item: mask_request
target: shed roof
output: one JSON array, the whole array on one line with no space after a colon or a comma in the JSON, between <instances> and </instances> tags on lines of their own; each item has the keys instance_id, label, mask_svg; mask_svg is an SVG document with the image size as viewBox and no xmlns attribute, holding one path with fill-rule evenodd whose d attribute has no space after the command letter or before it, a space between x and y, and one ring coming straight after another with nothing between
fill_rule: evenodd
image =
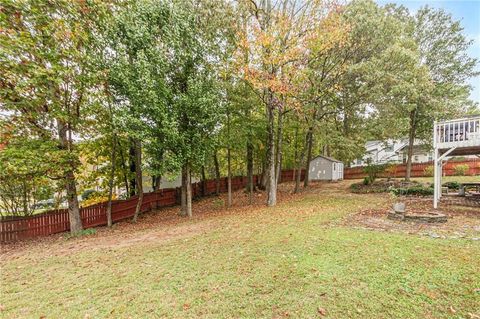
<instances>
[{"instance_id":1,"label":"shed roof","mask_svg":"<svg viewBox=\"0 0 480 319\"><path fill-rule=\"evenodd\" d=\"M343 162L333 158L321 155L319 155L315 157L312 160L312 161L317 158L323 158L327 160L332 162L343 163Z\"/></svg>"}]
</instances>

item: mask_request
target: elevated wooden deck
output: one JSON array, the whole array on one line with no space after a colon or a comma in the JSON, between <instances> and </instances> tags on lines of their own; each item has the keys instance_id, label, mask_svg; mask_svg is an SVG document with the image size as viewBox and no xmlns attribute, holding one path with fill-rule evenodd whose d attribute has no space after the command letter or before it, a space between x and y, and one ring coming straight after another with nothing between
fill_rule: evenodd
<instances>
[{"instance_id":1,"label":"elevated wooden deck","mask_svg":"<svg viewBox=\"0 0 480 319\"><path fill-rule=\"evenodd\" d=\"M433 135L434 153L434 208L436 209L442 196L441 185L442 178L443 162L447 156L480 155L480 116L473 116L464 118L447 121L435 122Z\"/></svg>"},{"instance_id":2,"label":"elevated wooden deck","mask_svg":"<svg viewBox=\"0 0 480 319\"><path fill-rule=\"evenodd\" d=\"M480 116L475 117L472 117L439 122L435 123L434 132L435 136L434 141L434 146L438 151L440 155L454 148L449 154L449 156L474 155L480 154Z\"/></svg>"}]
</instances>

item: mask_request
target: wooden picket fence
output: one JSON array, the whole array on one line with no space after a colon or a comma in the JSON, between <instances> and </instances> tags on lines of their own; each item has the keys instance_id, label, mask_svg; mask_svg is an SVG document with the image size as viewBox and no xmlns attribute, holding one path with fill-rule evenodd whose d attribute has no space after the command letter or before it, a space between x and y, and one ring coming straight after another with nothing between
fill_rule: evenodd
<instances>
[{"instance_id":1,"label":"wooden picket fence","mask_svg":"<svg viewBox=\"0 0 480 319\"><path fill-rule=\"evenodd\" d=\"M27 217L19 217L9 216L0 218L0 243L5 243L45 236L70 230L69 217L67 209L58 209ZM161 190L154 192L144 193L143 201L140 212L142 213L161 208L180 204L180 188L170 188ZM89 228L106 225L107 221L106 213L107 207L107 202L103 202L95 205L80 208L80 214L84 228ZM125 200L116 200L112 201L112 221L116 222L133 217L138 199L138 195ZM216 192L216 180L207 180L204 185L200 182L192 184L192 196L194 199L213 194ZM235 191L245 187L247 183L247 177L232 177L232 190ZM294 179L294 174L293 170L283 170L281 178L282 181L290 181ZM220 192L227 192L227 178L220 178ZM258 176L254 175L254 183L257 184L258 180ZM302 171L302 179L304 175Z\"/></svg>"},{"instance_id":2,"label":"wooden picket fence","mask_svg":"<svg viewBox=\"0 0 480 319\"><path fill-rule=\"evenodd\" d=\"M466 174L472 176L476 175L480 175L480 159L467 159L460 161L448 161L443 167L443 172L444 176L451 176L455 175L455 167L458 165L467 165L469 168ZM404 177L406 170L406 164L397 164L388 169L379 176L383 177ZM366 177L367 175L364 171L364 167L355 167L351 168L344 168L344 179L360 179ZM412 164L411 177L426 177L425 171L429 166L433 166L433 162L427 162L423 163L416 163Z\"/></svg>"}]
</instances>

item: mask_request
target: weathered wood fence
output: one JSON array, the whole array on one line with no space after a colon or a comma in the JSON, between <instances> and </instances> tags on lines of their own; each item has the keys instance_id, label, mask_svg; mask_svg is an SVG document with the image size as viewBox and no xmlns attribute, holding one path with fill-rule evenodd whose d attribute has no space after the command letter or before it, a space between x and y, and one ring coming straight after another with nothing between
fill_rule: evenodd
<instances>
[{"instance_id":1,"label":"weathered wood fence","mask_svg":"<svg viewBox=\"0 0 480 319\"><path fill-rule=\"evenodd\" d=\"M467 165L469 168L465 175L480 175L480 159L466 159L462 161L447 161L443 168L443 172L444 176L451 176L455 175L455 167L458 165ZM406 170L406 164L397 164L388 169L379 176L383 177L404 177ZM358 179L363 178L367 176L362 167L355 167L351 168L344 168L344 179ZM432 166L433 168L433 162L428 162L424 163L416 163L412 164L411 177L425 177L427 167Z\"/></svg>"},{"instance_id":2,"label":"weathered wood fence","mask_svg":"<svg viewBox=\"0 0 480 319\"><path fill-rule=\"evenodd\" d=\"M45 236L61 232L65 232L70 230L69 218L67 209L58 209L27 217L2 217L0 221L0 243L5 243ZM155 209L172 206L180 204L180 188L169 188L160 190L155 192L145 193L141 209L142 213ZM80 213L84 228L88 228L106 225L107 221L106 213L107 207L107 202L103 202L95 205L80 208ZM125 200L118 200L112 201L112 221L114 222L133 217L138 199L138 195ZM192 184L192 196L194 199L210 195L216 193L216 180L209 180L204 183L200 182ZM232 177L232 191L238 190L246 186L247 182L247 177ZM281 178L282 181L290 181L294 179L294 174L293 170L283 170ZM227 178L220 178L220 192L227 192ZM258 180L258 176L254 176L254 183L257 184Z\"/></svg>"}]
</instances>

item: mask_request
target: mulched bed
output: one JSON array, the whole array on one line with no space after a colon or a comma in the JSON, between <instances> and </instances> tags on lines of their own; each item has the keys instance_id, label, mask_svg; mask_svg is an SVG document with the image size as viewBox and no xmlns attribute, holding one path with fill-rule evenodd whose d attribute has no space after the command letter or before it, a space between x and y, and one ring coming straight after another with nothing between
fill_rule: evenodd
<instances>
[{"instance_id":1,"label":"mulched bed","mask_svg":"<svg viewBox=\"0 0 480 319\"><path fill-rule=\"evenodd\" d=\"M424 184L417 182L408 182L401 180L396 180L394 179L390 180L382 179L378 179L373 183L366 185L361 182L356 184L352 185L351 190L354 193L362 194L369 193L379 193L388 192L390 188L406 188L416 186L420 186Z\"/></svg>"}]
</instances>

